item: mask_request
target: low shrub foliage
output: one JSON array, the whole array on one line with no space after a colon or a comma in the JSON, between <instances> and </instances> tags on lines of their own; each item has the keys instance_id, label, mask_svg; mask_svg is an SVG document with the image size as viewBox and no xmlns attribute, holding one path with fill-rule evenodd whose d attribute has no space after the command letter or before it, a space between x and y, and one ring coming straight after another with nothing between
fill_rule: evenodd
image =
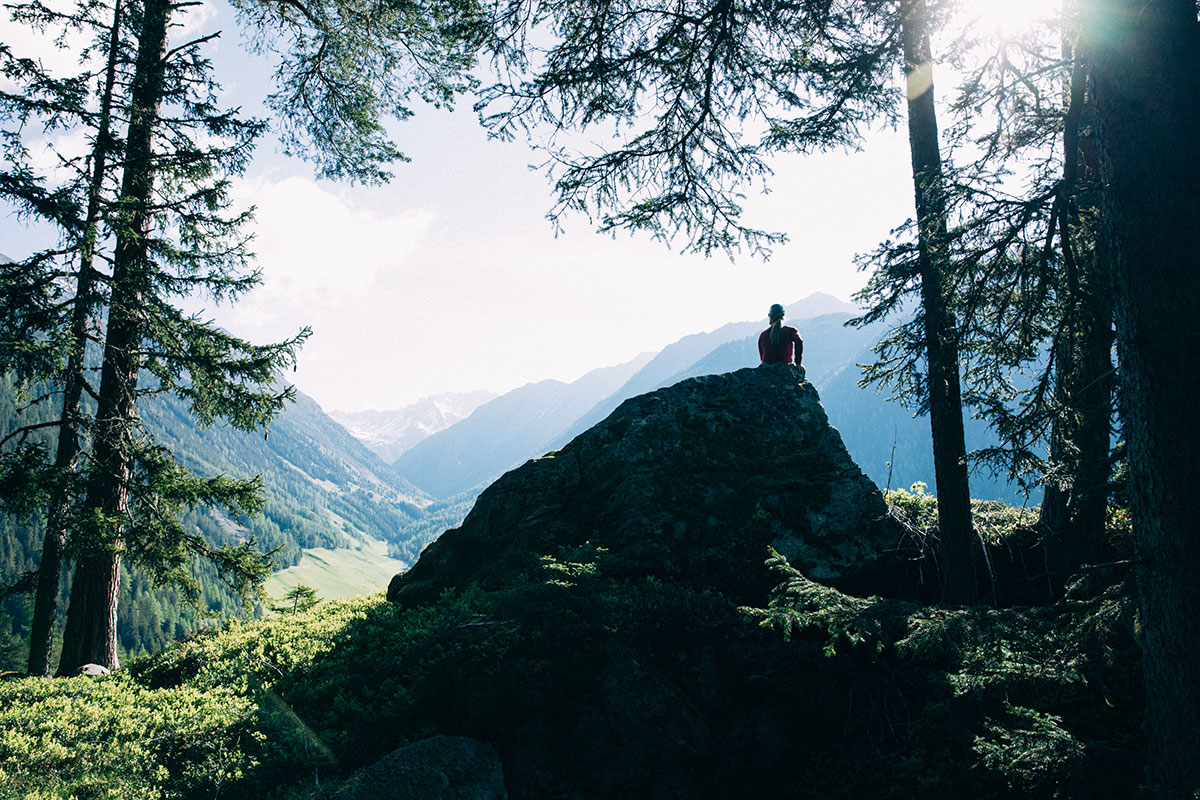
<instances>
[{"instance_id":1,"label":"low shrub foliage","mask_svg":"<svg viewBox=\"0 0 1200 800\"><path fill-rule=\"evenodd\" d=\"M513 798L610 797L697 798L739 796L833 798L939 796L1089 798L1136 796L1141 776L1141 696L1133 604L1124 581L1077 590L1055 606L949 609L898 600L852 597L807 579L777 555L767 554L780 583L766 608L740 608L721 595L649 577L609 577L606 550L587 544L541 557L540 566L499 592L467 587L424 607L402 610L377 595L207 630L107 678L0 680L0 798L295 798L332 796L353 771L404 744L437 733L473 736L498 747ZM929 524L929 497L916 490L889 497L914 526ZM997 541L1019 534L1025 519L1020 510L997 509Z\"/></svg>"}]
</instances>

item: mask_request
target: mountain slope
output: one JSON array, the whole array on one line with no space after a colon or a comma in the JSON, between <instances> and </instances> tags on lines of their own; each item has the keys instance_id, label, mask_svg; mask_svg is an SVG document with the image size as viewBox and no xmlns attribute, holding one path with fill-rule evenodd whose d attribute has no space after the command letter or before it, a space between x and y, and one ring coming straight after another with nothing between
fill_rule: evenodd
<instances>
[{"instance_id":1,"label":"mountain slope","mask_svg":"<svg viewBox=\"0 0 1200 800\"><path fill-rule=\"evenodd\" d=\"M348 548L359 554L379 553L377 560L384 563L383 546L397 558L411 564L427 539L405 537L401 532L422 514L429 500L326 415L312 399L302 394L277 417L268 435L240 433L222 425L198 430L182 402L164 396L143 404L143 419L148 429L190 469L201 475L226 474L236 477L264 476L265 512L253 518L232 520L220 512L191 512L183 523L213 543L229 543L253 535L264 552L273 551L276 564L283 568L300 563L307 548ZM121 655L155 651L195 628L207 614L243 614L241 606L210 565L197 564L193 570L201 588L198 610L186 607L178 590L156 586L142 574L123 566L118 614L118 636ZM0 586L5 586L37 565L41 548L42 520L0 514ZM29 605L22 595L0 597L0 669L22 668L29 625ZM12 378L0 374L0 436L21 424L50 420L55 409L43 403L23 413ZM64 584L59 610L64 609L68 582ZM397 562L386 562L386 568L394 573Z\"/></svg>"},{"instance_id":2,"label":"mountain slope","mask_svg":"<svg viewBox=\"0 0 1200 800\"><path fill-rule=\"evenodd\" d=\"M394 465L395 471L435 497L444 498L466 491L527 460L545 439L548 431L558 431L570 424L601 398L610 394L650 359L649 353L624 364L592 371L573 383L547 380L520 387L478 408L467 418L417 444L398 459Z\"/></svg>"},{"instance_id":3,"label":"mountain slope","mask_svg":"<svg viewBox=\"0 0 1200 800\"><path fill-rule=\"evenodd\" d=\"M395 466L413 482L439 498L437 518L452 526L466 514L479 490L505 470L564 445L608 416L625 399L693 377L729 372L757 363L757 338L765 322L730 323L714 331L686 336L653 355L625 381L572 421L557 398L565 387L552 381L529 385L478 409L471 417L423 441ZM907 487L918 480L934 486L928 423L903 406L886 400L872 388L858 388L861 373L857 365L875 359L869 348L887 329L882 323L858 329L844 325L854 314L854 306L818 293L788 307L790 322L798 327L805 341L804 364L808 379L817 387L832 423L842 431L851 454L880 487ZM972 493L978 498L1025 502L1013 485L984 474L972 475ZM991 443L991 436L982 421L967 419L967 445L975 449ZM430 525L418 520L401 537L428 538Z\"/></svg>"},{"instance_id":4,"label":"mountain slope","mask_svg":"<svg viewBox=\"0 0 1200 800\"><path fill-rule=\"evenodd\" d=\"M858 388L859 373L858 369L847 369L829 379L820 390L831 423L838 429L855 460L880 488L907 488L917 481L927 484L930 492L936 491L931 445L930 423L927 416L915 416L912 410L877 393L873 387ZM1028 501L1015 485L981 470L974 470L970 476L970 493L973 498L1003 501L1018 506L1039 502L1037 498ZM969 416L964 419L964 433L968 452L992 445L996 438L983 421ZM859 361L869 360L873 354L866 350L859 355Z\"/></svg>"},{"instance_id":5,"label":"mountain slope","mask_svg":"<svg viewBox=\"0 0 1200 800\"><path fill-rule=\"evenodd\" d=\"M416 403L401 409L388 411L370 410L354 412L329 411L328 415L343 426L355 437L387 463L392 464L405 452L425 438L447 428L470 415L476 408L498 396L490 391L480 390L469 393L443 393L424 398Z\"/></svg>"},{"instance_id":6,"label":"mountain slope","mask_svg":"<svg viewBox=\"0 0 1200 800\"><path fill-rule=\"evenodd\" d=\"M805 345L802 361L807 379L820 389L825 382L840 371L854 368L862 353L867 350L882 332L882 326L876 325L865 328L848 327L845 323L854 315L844 312L835 312L793 322L798 328ZM671 383L695 376L728 372L758 363L757 339L763 327L760 323L752 335L724 344L670 378Z\"/></svg>"},{"instance_id":7,"label":"mountain slope","mask_svg":"<svg viewBox=\"0 0 1200 800\"><path fill-rule=\"evenodd\" d=\"M148 427L190 468L203 474L223 472L238 476L264 475L266 499L265 521L276 526L300 548L345 546L351 540L377 539L391 542L399 528L420 516L429 498L402 478L338 424L323 413L316 401L299 392L296 402L284 409L272 424L269 435L243 433L220 424L205 430L196 428L182 404L167 398L148 404L144 416ZM250 531L271 527L255 519L243 522ZM297 552L283 564L297 563Z\"/></svg>"}]
</instances>

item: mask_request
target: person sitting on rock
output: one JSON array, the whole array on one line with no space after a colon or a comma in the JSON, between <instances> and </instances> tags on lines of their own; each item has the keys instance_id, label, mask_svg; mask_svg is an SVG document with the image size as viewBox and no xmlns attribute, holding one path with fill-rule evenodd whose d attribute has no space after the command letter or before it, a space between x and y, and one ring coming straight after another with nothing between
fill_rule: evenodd
<instances>
[{"instance_id":1,"label":"person sitting on rock","mask_svg":"<svg viewBox=\"0 0 1200 800\"><path fill-rule=\"evenodd\" d=\"M785 315L783 307L779 304L773 304L769 311L770 327L759 335L758 346L762 364L793 363L800 367L803 351L803 341L795 327L781 325Z\"/></svg>"}]
</instances>

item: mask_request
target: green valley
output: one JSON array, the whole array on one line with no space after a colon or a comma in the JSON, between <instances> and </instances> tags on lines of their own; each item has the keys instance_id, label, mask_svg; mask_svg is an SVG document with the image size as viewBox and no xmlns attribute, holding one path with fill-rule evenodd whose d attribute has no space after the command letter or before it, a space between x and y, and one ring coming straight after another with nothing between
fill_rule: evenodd
<instances>
[{"instance_id":1,"label":"green valley","mask_svg":"<svg viewBox=\"0 0 1200 800\"><path fill-rule=\"evenodd\" d=\"M269 552L281 572L266 591L276 598L297 582L315 585L322 597L345 597L380 590L392 574L415 559L425 541L402 538L402 529L422 517L429 500L323 413L314 401L301 394L274 422L267 436L242 433L220 425L199 429L180 402L157 397L147 404L143 422L160 440L178 453L182 464L201 474L223 474L241 477L263 476L265 507L261 515L234 519L216 512L189 512L184 524L215 544L242 542L251 537L263 552ZM122 566L122 597L118 607L118 646L125 656L155 652L213 618L262 614L262 609L243 607L211 565L195 562L192 568L200 592L196 606L188 605L179 590L161 587L135 569ZM41 545L42 518L0 515L0 586L10 585L36 567ZM22 670L31 609L26 595L6 595L0 608L0 669ZM38 421L46 404L21 412L27 401L17 396L11 380L0 380L0 436L22 422ZM60 615L67 605L65 588L59 601Z\"/></svg>"},{"instance_id":2,"label":"green valley","mask_svg":"<svg viewBox=\"0 0 1200 800\"><path fill-rule=\"evenodd\" d=\"M301 585L313 587L321 598L342 599L375 593L382 590L396 573L406 568L409 563L388 557L388 544L379 540L355 542L344 548L312 548L303 550L298 564L276 571L267 581L263 588L268 596L276 601L289 590Z\"/></svg>"}]
</instances>

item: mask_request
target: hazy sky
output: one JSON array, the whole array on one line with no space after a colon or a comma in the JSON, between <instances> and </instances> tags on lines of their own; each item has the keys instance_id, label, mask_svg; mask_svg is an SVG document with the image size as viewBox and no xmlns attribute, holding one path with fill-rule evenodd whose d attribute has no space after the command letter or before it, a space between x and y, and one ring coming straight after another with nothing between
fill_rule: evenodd
<instances>
[{"instance_id":1,"label":"hazy sky","mask_svg":"<svg viewBox=\"0 0 1200 800\"><path fill-rule=\"evenodd\" d=\"M500 392L543 378L571 380L594 368L618 363L687 335L734 321L763 318L772 302L788 303L820 290L847 300L866 278L853 267L854 254L870 250L913 211L906 137L895 131L876 132L860 153L776 159L770 194L746 199L748 224L787 233L792 240L765 263L746 254L737 258L685 256L645 237L595 235L585 219L572 219L558 238L543 216L553 202L545 176L527 168L540 157L523 143L488 142L466 100L455 114L426 109L392 129L411 163L397 165L395 179L388 186L365 188L314 180L309 164L281 157L272 141L264 139L253 167L237 185L236 200L257 206L255 251L265 282L234 307L204 310L235 333L259 342L281 338L308 324L314 331L290 380L328 409L399 408L431 393L485 388ZM198 25L226 31L214 54L219 79L236 99L262 95L267 67L240 55L237 32L222 9L214 7ZM45 244L7 213L0 217L0 250L17 259ZM0 23L0 38L18 45L18 33L7 20Z\"/></svg>"}]
</instances>

